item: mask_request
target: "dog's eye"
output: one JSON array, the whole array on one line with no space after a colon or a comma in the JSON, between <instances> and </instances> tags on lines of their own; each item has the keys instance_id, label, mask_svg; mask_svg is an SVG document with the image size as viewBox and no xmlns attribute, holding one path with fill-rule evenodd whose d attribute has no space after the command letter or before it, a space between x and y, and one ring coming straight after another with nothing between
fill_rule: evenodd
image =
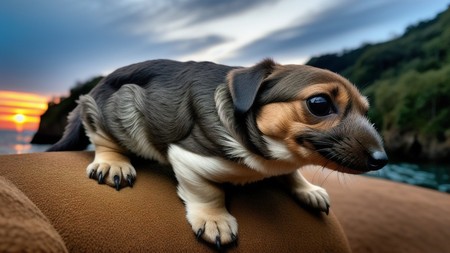
<instances>
[{"instance_id":1,"label":"dog's eye","mask_svg":"<svg viewBox=\"0 0 450 253\"><path fill-rule=\"evenodd\" d=\"M313 114L317 116L325 116L334 113L335 111L334 107L329 97L325 95L316 95L318 96L314 96L307 99L307 104L309 111Z\"/></svg>"}]
</instances>

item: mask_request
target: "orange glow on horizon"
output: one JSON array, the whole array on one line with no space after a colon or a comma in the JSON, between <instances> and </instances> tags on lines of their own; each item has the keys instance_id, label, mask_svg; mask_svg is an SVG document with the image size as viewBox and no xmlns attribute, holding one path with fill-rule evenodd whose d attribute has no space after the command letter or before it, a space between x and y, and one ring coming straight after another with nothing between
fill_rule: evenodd
<instances>
[{"instance_id":1,"label":"orange glow on horizon","mask_svg":"<svg viewBox=\"0 0 450 253\"><path fill-rule=\"evenodd\" d=\"M28 116L35 116L39 117L42 115L43 111L42 109L34 109L24 108L6 107L0 107L0 115L11 114L22 114Z\"/></svg>"},{"instance_id":2,"label":"orange glow on horizon","mask_svg":"<svg viewBox=\"0 0 450 253\"><path fill-rule=\"evenodd\" d=\"M47 98L36 94L10 91L4 91L0 90L0 129L9 130L15 130L19 132L26 130L36 131L40 121L40 117L47 109Z\"/></svg>"},{"instance_id":3,"label":"orange glow on horizon","mask_svg":"<svg viewBox=\"0 0 450 253\"><path fill-rule=\"evenodd\" d=\"M0 121L8 121L14 123L19 123L23 124L28 123L39 123L40 121L40 117L38 116L26 116L22 114L17 114L13 115L0 115ZM22 121L18 120L18 118L22 118Z\"/></svg>"}]
</instances>

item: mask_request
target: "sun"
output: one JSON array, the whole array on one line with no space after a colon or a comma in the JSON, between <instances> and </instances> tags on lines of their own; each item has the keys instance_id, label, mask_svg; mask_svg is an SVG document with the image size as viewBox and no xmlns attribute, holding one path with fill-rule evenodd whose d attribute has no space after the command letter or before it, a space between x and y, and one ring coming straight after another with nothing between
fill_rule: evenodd
<instances>
[{"instance_id":1,"label":"sun","mask_svg":"<svg viewBox=\"0 0 450 253\"><path fill-rule=\"evenodd\" d=\"M35 131L38 129L40 121L40 116L48 109L48 98L37 94L31 93L11 91L4 90L0 90L0 131L5 130L15 130L19 132L24 130L31 131Z\"/></svg>"},{"instance_id":2,"label":"sun","mask_svg":"<svg viewBox=\"0 0 450 253\"><path fill-rule=\"evenodd\" d=\"M18 113L20 114L15 114L13 117L14 122L18 124L22 124L26 122L26 116L23 114L22 114Z\"/></svg>"}]
</instances>

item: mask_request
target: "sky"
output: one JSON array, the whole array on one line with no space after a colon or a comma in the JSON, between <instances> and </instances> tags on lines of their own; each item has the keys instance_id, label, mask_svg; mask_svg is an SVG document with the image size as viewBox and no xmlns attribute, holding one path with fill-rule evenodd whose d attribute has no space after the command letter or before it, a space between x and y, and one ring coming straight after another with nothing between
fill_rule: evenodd
<instances>
[{"instance_id":1,"label":"sky","mask_svg":"<svg viewBox=\"0 0 450 253\"><path fill-rule=\"evenodd\" d=\"M83 82L94 76L107 74L119 67L150 59L165 58L183 61L192 60L201 61L205 60L230 65L249 66L269 56L281 64L305 63L310 57L355 48L365 43L381 42L402 34L406 27L420 21L434 18L436 14L446 9L450 1L438 0L328 0L303 1L283 0L231 0L225 1L203 0L73 0L0 0L0 90L5 90L35 93L49 97L63 95L78 82Z\"/></svg>"}]
</instances>

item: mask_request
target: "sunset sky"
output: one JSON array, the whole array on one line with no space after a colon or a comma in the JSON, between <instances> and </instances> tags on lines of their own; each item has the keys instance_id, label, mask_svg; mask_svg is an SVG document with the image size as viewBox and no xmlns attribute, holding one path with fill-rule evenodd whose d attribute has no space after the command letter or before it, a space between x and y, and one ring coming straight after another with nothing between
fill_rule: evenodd
<instances>
[{"instance_id":1,"label":"sunset sky","mask_svg":"<svg viewBox=\"0 0 450 253\"><path fill-rule=\"evenodd\" d=\"M0 129L15 130L20 132L24 130L30 130L32 131L37 129L40 120L40 116L47 108L47 98L45 97L30 93L8 91L0 90Z\"/></svg>"},{"instance_id":2,"label":"sunset sky","mask_svg":"<svg viewBox=\"0 0 450 253\"><path fill-rule=\"evenodd\" d=\"M266 57L271 57L281 63L303 63L313 56L355 48L364 43L381 42L402 34L406 27L419 21L434 18L436 14L446 9L450 0L333 0L300 1L282 0L230 0L226 1L204 0L119 0L115 1L99 0L41 0L37 1L19 0L1 0L0 5L0 128L13 127L12 118L21 113L27 118L18 117L16 121L24 120L23 127L35 124L38 115L44 110L44 101L53 96L65 95L76 82L84 81L96 75L106 74L119 67L148 59L165 58L180 60L207 60L225 64L247 66L253 64ZM26 92L28 94L18 94L4 91Z\"/></svg>"}]
</instances>

